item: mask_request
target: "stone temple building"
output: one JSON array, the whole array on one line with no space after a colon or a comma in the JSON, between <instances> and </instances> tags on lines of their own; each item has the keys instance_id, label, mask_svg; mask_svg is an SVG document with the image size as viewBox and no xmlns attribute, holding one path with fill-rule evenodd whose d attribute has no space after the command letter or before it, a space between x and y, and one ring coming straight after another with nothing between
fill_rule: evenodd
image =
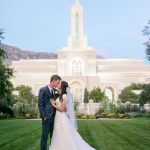
<instances>
[{"instance_id":1,"label":"stone temple building","mask_svg":"<svg viewBox=\"0 0 150 150\"><path fill-rule=\"evenodd\" d=\"M35 94L38 94L39 88L49 83L50 76L54 74L61 75L62 79L68 81L72 90L74 101L83 102L84 92L85 87L90 91L95 87L100 87L102 91L104 91L111 101L116 101L118 96L122 89L132 83L150 83L150 66L143 63L143 61L138 59L112 59L96 58L96 50L88 45L87 38L84 32L84 26L83 19L84 15L83 8L79 1L80 0L76 0L71 9L71 31L68 37L68 42L67 46L57 51L57 55L58 55L57 59L49 59L27 60L12 61L12 66L16 72L15 71L15 76L12 80L15 86L21 85L22 84L31 86Z\"/></svg>"}]
</instances>

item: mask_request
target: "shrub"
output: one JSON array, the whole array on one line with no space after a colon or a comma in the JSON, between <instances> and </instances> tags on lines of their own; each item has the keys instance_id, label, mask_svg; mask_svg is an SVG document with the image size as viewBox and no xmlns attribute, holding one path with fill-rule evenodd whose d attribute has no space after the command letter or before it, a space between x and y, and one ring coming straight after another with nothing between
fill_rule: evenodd
<instances>
[{"instance_id":1,"label":"shrub","mask_svg":"<svg viewBox=\"0 0 150 150\"><path fill-rule=\"evenodd\" d=\"M108 113L107 116L109 118L115 118L116 116L116 114L114 113Z\"/></svg>"},{"instance_id":2,"label":"shrub","mask_svg":"<svg viewBox=\"0 0 150 150\"><path fill-rule=\"evenodd\" d=\"M5 118L10 118L14 116L14 114L12 108L5 104L3 105L0 104L0 113L1 113L3 117L2 118L5 116Z\"/></svg>"},{"instance_id":3,"label":"shrub","mask_svg":"<svg viewBox=\"0 0 150 150\"><path fill-rule=\"evenodd\" d=\"M107 118L107 113L101 113L100 116L100 118Z\"/></svg>"},{"instance_id":4,"label":"shrub","mask_svg":"<svg viewBox=\"0 0 150 150\"><path fill-rule=\"evenodd\" d=\"M82 114L78 113L79 112L75 112L76 119L77 118L81 118Z\"/></svg>"},{"instance_id":5,"label":"shrub","mask_svg":"<svg viewBox=\"0 0 150 150\"><path fill-rule=\"evenodd\" d=\"M143 117L150 118L150 113L145 113L141 116Z\"/></svg>"},{"instance_id":6,"label":"shrub","mask_svg":"<svg viewBox=\"0 0 150 150\"><path fill-rule=\"evenodd\" d=\"M96 116L94 115L89 115L88 118L91 119L96 119Z\"/></svg>"},{"instance_id":7,"label":"shrub","mask_svg":"<svg viewBox=\"0 0 150 150\"><path fill-rule=\"evenodd\" d=\"M121 104L122 105L117 106L117 113L125 113L125 106Z\"/></svg>"},{"instance_id":8,"label":"shrub","mask_svg":"<svg viewBox=\"0 0 150 150\"><path fill-rule=\"evenodd\" d=\"M127 114L133 118L136 117L142 117L142 113L140 112L131 112Z\"/></svg>"},{"instance_id":9,"label":"shrub","mask_svg":"<svg viewBox=\"0 0 150 150\"><path fill-rule=\"evenodd\" d=\"M4 119L5 118L5 114L1 113L0 114L0 119Z\"/></svg>"},{"instance_id":10,"label":"shrub","mask_svg":"<svg viewBox=\"0 0 150 150\"><path fill-rule=\"evenodd\" d=\"M131 104L131 112L140 112L141 111L141 107L135 104Z\"/></svg>"},{"instance_id":11,"label":"shrub","mask_svg":"<svg viewBox=\"0 0 150 150\"><path fill-rule=\"evenodd\" d=\"M32 107L30 108L28 113L30 114L30 118L38 118L39 112L38 114L38 109L37 105L34 107Z\"/></svg>"},{"instance_id":12,"label":"shrub","mask_svg":"<svg viewBox=\"0 0 150 150\"><path fill-rule=\"evenodd\" d=\"M117 109L116 105L111 102L110 104L109 102L109 112L114 113L118 112L117 111Z\"/></svg>"},{"instance_id":13,"label":"shrub","mask_svg":"<svg viewBox=\"0 0 150 150\"><path fill-rule=\"evenodd\" d=\"M38 109L37 105L33 107L32 107L28 104L21 102L17 102L14 106L13 108L15 113L15 117L18 119L27 118L38 118L39 116Z\"/></svg>"},{"instance_id":14,"label":"shrub","mask_svg":"<svg viewBox=\"0 0 150 150\"><path fill-rule=\"evenodd\" d=\"M118 114L118 118L124 118L126 116L123 114Z\"/></svg>"},{"instance_id":15,"label":"shrub","mask_svg":"<svg viewBox=\"0 0 150 150\"><path fill-rule=\"evenodd\" d=\"M87 115L83 115L82 114L81 119L88 119L88 116Z\"/></svg>"},{"instance_id":16,"label":"shrub","mask_svg":"<svg viewBox=\"0 0 150 150\"><path fill-rule=\"evenodd\" d=\"M104 112L109 112L109 103L110 103L107 97L106 96L100 104L99 110L98 111L100 114Z\"/></svg>"},{"instance_id":17,"label":"shrub","mask_svg":"<svg viewBox=\"0 0 150 150\"><path fill-rule=\"evenodd\" d=\"M129 116L133 118L144 117L148 117L149 118L150 117L150 113L146 113L138 112L132 112L127 114L129 115Z\"/></svg>"},{"instance_id":18,"label":"shrub","mask_svg":"<svg viewBox=\"0 0 150 150\"><path fill-rule=\"evenodd\" d=\"M25 114L25 118L28 119L30 119L31 115L29 114Z\"/></svg>"}]
</instances>

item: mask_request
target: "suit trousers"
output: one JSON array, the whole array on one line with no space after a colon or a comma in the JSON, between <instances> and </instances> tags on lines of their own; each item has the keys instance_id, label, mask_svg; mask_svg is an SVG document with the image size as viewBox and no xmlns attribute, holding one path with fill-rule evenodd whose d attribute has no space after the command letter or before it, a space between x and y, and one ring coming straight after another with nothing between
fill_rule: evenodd
<instances>
[{"instance_id":1,"label":"suit trousers","mask_svg":"<svg viewBox=\"0 0 150 150\"><path fill-rule=\"evenodd\" d=\"M50 139L52 137L54 125L54 118L49 119L47 118L46 120L42 119L42 132L41 141L41 145L40 143L41 150L47 150L47 142L49 134L50 134Z\"/></svg>"}]
</instances>

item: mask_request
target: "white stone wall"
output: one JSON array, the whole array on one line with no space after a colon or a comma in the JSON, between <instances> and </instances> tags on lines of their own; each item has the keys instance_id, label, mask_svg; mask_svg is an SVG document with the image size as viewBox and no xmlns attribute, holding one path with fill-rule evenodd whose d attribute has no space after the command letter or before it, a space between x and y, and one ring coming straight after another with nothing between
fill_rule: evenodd
<instances>
[{"instance_id":1,"label":"white stone wall","mask_svg":"<svg viewBox=\"0 0 150 150\"><path fill-rule=\"evenodd\" d=\"M78 107L78 112L81 114L93 115L98 111L100 104L101 103L93 103L92 99L91 101L90 99L89 103L81 103Z\"/></svg>"}]
</instances>

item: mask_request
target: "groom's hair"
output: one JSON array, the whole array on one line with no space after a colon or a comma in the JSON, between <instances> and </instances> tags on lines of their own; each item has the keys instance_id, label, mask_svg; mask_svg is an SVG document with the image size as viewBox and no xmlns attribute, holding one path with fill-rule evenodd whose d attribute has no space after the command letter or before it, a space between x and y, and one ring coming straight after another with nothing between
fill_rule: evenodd
<instances>
[{"instance_id":1,"label":"groom's hair","mask_svg":"<svg viewBox=\"0 0 150 150\"><path fill-rule=\"evenodd\" d=\"M51 75L50 82L54 81L61 80L61 77L57 75L53 75L52 77Z\"/></svg>"}]
</instances>

